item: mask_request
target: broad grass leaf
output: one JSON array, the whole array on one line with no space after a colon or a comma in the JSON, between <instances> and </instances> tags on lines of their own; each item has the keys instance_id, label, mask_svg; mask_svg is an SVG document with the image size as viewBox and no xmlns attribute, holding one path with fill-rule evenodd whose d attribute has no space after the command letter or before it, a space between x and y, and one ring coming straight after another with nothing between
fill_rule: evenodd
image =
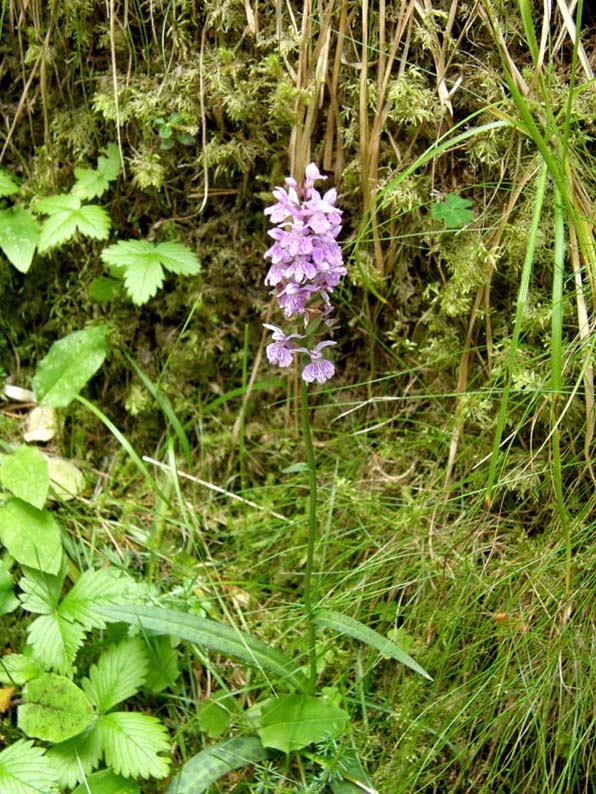
<instances>
[{"instance_id":1,"label":"broad grass leaf","mask_svg":"<svg viewBox=\"0 0 596 794\"><path fill-rule=\"evenodd\" d=\"M143 641L139 638L128 638L115 645L111 646L99 656L97 664L91 665L88 677L82 680L81 686L100 713L105 713L122 701L134 696L143 685L146 679L148 666Z\"/></svg>"},{"instance_id":2,"label":"broad grass leaf","mask_svg":"<svg viewBox=\"0 0 596 794\"><path fill-rule=\"evenodd\" d=\"M98 732L107 764L113 768L116 773L127 777L162 778L168 775L170 760L159 753L170 753L170 744L166 730L157 718L136 712L113 712L99 718L94 729Z\"/></svg>"},{"instance_id":3,"label":"broad grass leaf","mask_svg":"<svg viewBox=\"0 0 596 794\"><path fill-rule=\"evenodd\" d=\"M31 623L28 629L28 643L32 648L34 656L45 668L51 668L65 675L73 675L73 663L77 653L83 642L85 634L84 630L79 624L70 622L55 614L48 614L39 617Z\"/></svg>"},{"instance_id":4,"label":"broad grass leaf","mask_svg":"<svg viewBox=\"0 0 596 794\"><path fill-rule=\"evenodd\" d=\"M43 454L37 448L22 445L11 455L7 455L0 467L0 480L3 486L13 493L17 497L41 510L44 506L48 495L50 482L48 462Z\"/></svg>"},{"instance_id":5,"label":"broad grass leaf","mask_svg":"<svg viewBox=\"0 0 596 794\"><path fill-rule=\"evenodd\" d=\"M33 387L38 401L44 405L55 407L65 407L72 401L103 363L107 350L106 335L107 331L106 326L101 325L74 332L53 343L48 354L39 364L33 380Z\"/></svg>"},{"instance_id":6,"label":"broad grass leaf","mask_svg":"<svg viewBox=\"0 0 596 794\"><path fill-rule=\"evenodd\" d=\"M116 774L110 770L106 769L94 773L86 777L84 781L73 790L72 794L140 794L141 791L138 785L132 780L128 779Z\"/></svg>"},{"instance_id":7,"label":"broad grass leaf","mask_svg":"<svg viewBox=\"0 0 596 794\"><path fill-rule=\"evenodd\" d=\"M0 197L6 197L14 194L18 192L20 188L16 182L4 171L0 169Z\"/></svg>"},{"instance_id":8,"label":"broad grass leaf","mask_svg":"<svg viewBox=\"0 0 596 794\"><path fill-rule=\"evenodd\" d=\"M208 619L178 611L149 606L127 606L102 607L99 611L108 620L125 622L156 633L168 635L200 645L226 655L241 659L251 665L279 676L282 681L293 688L305 689L307 683L305 677L290 658L258 639L233 627Z\"/></svg>"},{"instance_id":9,"label":"broad grass leaf","mask_svg":"<svg viewBox=\"0 0 596 794\"><path fill-rule=\"evenodd\" d=\"M44 752L43 748L34 746L32 741L18 740L0 752L0 793L5 794L51 794L58 791L56 783L57 778L56 771L51 761Z\"/></svg>"},{"instance_id":10,"label":"broad grass leaf","mask_svg":"<svg viewBox=\"0 0 596 794\"><path fill-rule=\"evenodd\" d=\"M0 211L0 248L11 263L21 274L29 271L40 235L40 226L30 211L18 206Z\"/></svg>"},{"instance_id":11,"label":"broad grass leaf","mask_svg":"<svg viewBox=\"0 0 596 794\"><path fill-rule=\"evenodd\" d=\"M68 678L48 672L33 679L24 686L22 694L26 702L18 708L17 720L18 726L27 736L53 742L62 742L80 734L88 727L94 718L93 706L85 693Z\"/></svg>"},{"instance_id":12,"label":"broad grass leaf","mask_svg":"<svg viewBox=\"0 0 596 794\"><path fill-rule=\"evenodd\" d=\"M264 746L277 749L287 753L301 749L312 743L337 736L344 728L350 716L343 710L324 699L306 695L294 694L275 699L262 709L261 724L258 732Z\"/></svg>"},{"instance_id":13,"label":"broad grass leaf","mask_svg":"<svg viewBox=\"0 0 596 794\"><path fill-rule=\"evenodd\" d=\"M60 529L52 514L46 510L41 510L18 498L10 498L0 509L0 539L11 555L21 564L50 573L59 573L62 561L62 546Z\"/></svg>"},{"instance_id":14,"label":"broad grass leaf","mask_svg":"<svg viewBox=\"0 0 596 794\"><path fill-rule=\"evenodd\" d=\"M228 773L245 766L259 763L267 759L267 753L259 738L255 736L233 738L210 747L202 751L188 760L166 790L166 794L202 794L215 782Z\"/></svg>"},{"instance_id":15,"label":"broad grass leaf","mask_svg":"<svg viewBox=\"0 0 596 794\"><path fill-rule=\"evenodd\" d=\"M344 614L330 610L319 610L315 616L315 622L319 625L333 630L356 639L403 664L421 675L432 682L432 677L408 654L394 642L356 620Z\"/></svg>"}]
</instances>

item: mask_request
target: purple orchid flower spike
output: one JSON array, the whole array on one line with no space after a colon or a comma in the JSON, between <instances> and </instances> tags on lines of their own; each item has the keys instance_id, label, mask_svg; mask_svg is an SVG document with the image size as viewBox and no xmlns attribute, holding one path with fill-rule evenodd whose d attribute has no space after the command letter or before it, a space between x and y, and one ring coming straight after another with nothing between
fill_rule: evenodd
<instances>
[{"instance_id":1,"label":"purple orchid flower spike","mask_svg":"<svg viewBox=\"0 0 596 794\"><path fill-rule=\"evenodd\" d=\"M335 205L338 193L333 188L322 194L314 187L317 181L326 179L314 162L305 168L305 178L301 187L293 177L285 178L285 187L276 187L272 193L277 202L264 210L275 227L268 232L275 242L264 254L272 262L264 282L270 287L286 319L299 319L304 324L305 334L286 334L274 325L265 325L273 334L273 342L267 346L267 356L270 362L281 367L290 367L295 353L307 353L311 362L304 367L301 378L308 383L315 381L322 384L334 375L335 369L331 361L324 358L321 352L327 346L337 344L330 340L321 341L311 349L297 347L294 339L311 338L319 327L322 317L325 327L333 324L330 296L347 272L337 238L341 230L342 213Z\"/></svg>"}]
</instances>

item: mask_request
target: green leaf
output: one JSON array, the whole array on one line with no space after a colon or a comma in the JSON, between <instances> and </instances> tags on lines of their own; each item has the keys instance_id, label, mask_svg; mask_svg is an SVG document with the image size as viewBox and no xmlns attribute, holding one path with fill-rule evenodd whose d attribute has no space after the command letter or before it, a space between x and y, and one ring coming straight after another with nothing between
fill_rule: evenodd
<instances>
[{"instance_id":1,"label":"green leaf","mask_svg":"<svg viewBox=\"0 0 596 794\"><path fill-rule=\"evenodd\" d=\"M57 610L61 592L65 577L65 570L61 570L58 575L54 575L33 569L28 567L20 580L19 585L22 591L20 598L23 608L35 614L52 614Z\"/></svg>"},{"instance_id":2,"label":"green leaf","mask_svg":"<svg viewBox=\"0 0 596 794\"><path fill-rule=\"evenodd\" d=\"M134 626L160 634L165 634L212 649L220 653L242 659L249 664L278 675L283 682L292 687L305 688L307 684L305 677L292 660L260 640L233 627L211 620L173 610L164 609L159 607L126 605L103 607L98 611L108 620L126 622Z\"/></svg>"},{"instance_id":3,"label":"green leaf","mask_svg":"<svg viewBox=\"0 0 596 794\"><path fill-rule=\"evenodd\" d=\"M37 677L26 684L22 693L27 702L19 707L17 717L18 727L28 736L52 742L61 742L80 734L94 719L93 707L85 693L70 680L64 676L48 673Z\"/></svg>"},{"instance_id":4,"label":"green leaf","mask_svg":"<svg viewBox=\"0 0 596 794\"><path fill-rule=\"evenodd\" d=\"M33 387L38 401L44 405L56 407L66 407L75 397L101 366L105 358L107 350L106 337L106 326L101 325L74 332L53 343L48 354L39 364L33 380Z\"/></svg>"},{"instance_id":5,"label":"green leaf","mask_svg":"<svg viewBox=\"0 0 596 794\"><path fill-rule=\"evenodd\" d=\"M275 699L262 709L261 724L258 732L264 746L278 749L287 753L301 749L312 743L337 736L344 728L349 719L349 714L325 700L308 695L294 694Z\"/></svg>"},{"instance_id":6,"label":"green leaf","mask_svg":"<svg viewBox=\"0 0 596 794\"><path fill-rule=\"evenodd\" d=\"M331 779L330 784L333 794L362 794L362 792L368 792L371 794L378 794L373 787L374 783L363 767L357 752L351 747L342 747L336 760L334 765L336 769L341 775L341 779L334 775Z\"/></svg>"},{"instance_id":7,"label":"green leaf","mask_svg":"<svg viewBox=\"0 0 596 794\"><path fill-rule=\"evenodd\" d=\"M100 762L102 754L102 748L99 734L96 728L96 723L92 723L84 732L68 740L53 745L46 754L55 767L59 783L61 788L71 788L84 779L86 775L96 769Z\"/></svg>"},{"instance_id":8,"label":"green leaf","mask_svg":"<svg viewBox=\"0 0 596 794\"><path fill-rule=\"evenodd\" d=\"M77 582L65 596L60 605L60 615L70 621L76 621L82 624L86 629L97 628L104 629L106 624L105 618L100 611L101 607L117 603L123 598L129 587L128 580L117 572L110 569L89 570L82 574Z\"/></svg>"},{"instance_id":9,"label":"green leaf","mask_svg":"<svg viewBox=\"0 0 596 794\"><path fill-rule=\"evenodd\" d=\"M0 509L0 539L13 557L21 564L51 573L57 573L61 567L62 557L62 547L60 530L51 513L46 510L40 510L18 498L10 498Z\"/></svg>"},{"instance_id":10,"label":"green leaf","mask_svg":"<svg viewBox=\"0 0 596 794\"><path fill-rule=\"evenodd\" d=\"M180 133L176 135L177 141L181 144L185 146L191 146L195 144L196 140L194 136L188 133Z\"/></svg>"},{"instance_id":11,"label":"green leaf","mask_svg":"<svg viewBox=\"0 0 596 794\"><path fill-rule=\"evenodd\" d=\"M394 642L356 620L344 614L330 610L319 610L315 616L315 623L356 639L377 650L381 653L398 661L432 682L432 677L408 654Z\"/></svg>"},{"instance_id":12,"label":"green leaf","mask_svg":"<svg viewBox=\"0 0 596 794\"><path fill-rule=\"evenodd\" d=\"M121 163L119 150L117 144L109 144L107 151L107 156L99 156L96 169L76 168L75 172L76 181L72 191L82 199L93 199L101 196L109 187L110 182L115 180L119 176L121 169Z\"/></svg>"},{"instance_id":13,"label":"green leaf","mask_svg":"<svg viewBox=\"0 0 596 794\"><path fill-rule=\"evenodd\" d=\"M73 194L54 195L38 201L34 208L50 215L42 224L38 246L38 251L43 252L66 242L78 232L96 239L104 239L108 237L111 223L108 213L101 207L94 205L82 205L79 197Z\"/></svg>"},{"instance_id":14,"label":"green leaf","mask_svg":"<svg viewBox=\"0 0 596 794\"><path fill-rule=\"evenodd\" d=\"M474 220L474 212L470 209L473 205L473 202L460 196L455 193L450 193L445 196L443 200L432 205L431 210L431 215L434 220L438 221L442 221L447 228L460 228Z\"/></svg>"},{"instance_id":15,"label":"green leaf","mask_svg":"<svg viewBox=\"0 0 596 794\"><path fill-rule=\"evenodd\" d=\"M179 243L167 242L153 244L145 240L119 241L102 250L101 259L112 267L121 268L124 272L124 282L128 293L135 304L140 306L156 294L164 279L163 267L177 274L188 275L199 273L200 264L194 253Z\"/></svg>"},{"instance_id":16,"label":"green leaf","mask_svg":"<svg viewBox=\"0 0 596 794\"><path fill-rule=\"evenodd\" d=\"M39 224L30 211L18 206L0 211L0 247L13 266L22 273L27 273L31 265L40 234Z\"/></svg>"},{"instance_id":17,"label":"green leaf","mask_svg":"<svg viewBox=\"0 0 596 794\"><path fill-rule=\"evenodd\" d=\"M78 467L71 461L59 457L51 456L47 456L48 467L50 483L50 494L51 498L67 502L80 495L85 488L86 484L84 476Z\"/></svg>"},{"instance_id":18,"label":"green leaf","mask_svg":"<svg viewBox=\"0 0 596 794\"><path fill-rule=\"evenodd\" d=\"M73 663L77 653L83 642L85 634L84 629L78 624L69 622L59 615L50 614L39 617L28 626L28 642L31 646L35 657L45 668L52 668L65 675L73 675Z\"/></svg>"},{"instance_id":19,"label":"green leaf","mask_svg":"<svg viewBox=\"0 0 596 794\"><path fill-rule=\"evenodd\" d=\"M0 197L5 197L16 194L20 189L17 183L13 180L9 174L2 170L0 170Z\"/></svg>"},{"instance_id":20,"label":"green leaf","mask_svg":"<svg viewBox=\"0 0 596 794\"><path fill-rule=\"evenodd\" d=\"M0 793L6 794L53 794L57 791L55 770L50 759L45 755L43 748L35 747L32 741L18 740L0 752Z\"/></svg>"},{"instance_id":21,"label":"green leaf","mask_svg":"<svg viewBox=\"0 0 596 794\"><path fill-rule=\"evenodd\" d=\"M179 676L180 672L178 665L179 651L173 646L171 637L165 636L150 636L144 635L143 639L145 644L144 649L148 663L148 671L144 687L152 693L156 694L173 685Z\"/></svg>"},{"instance_id":22,"label":"green leaf","mask_svg":"<svg viewBox=\"0 0 596 794\"><path fill-rule=\"evenodd\" d=\"M134 712L113 712L98 719L96 726L105 755L106 762L117 773L126 777L161 778L167 776L169 769L169 758L165 758L158 753L169 753L170 747L167 732L161 723L155 717Z\"/></svg>"},{"instance_id":23,"label":"green leaf","mask_svg":"<svg viewBox=\"0 0 596 794\"><path fill-rule=\"evenodd\" d=\"M89 297L93 300L99 303L108 303L112 301L120 290L122 286L122 281L118 279L105 277L100 277L93 280L89 287Z\"/></svg>"},{"instance_id":24,"label":"green leaf","mask_svg":"<svg viewBox=\"0 0 596 794\"><path fill-rule=\"evenodd\" d=\"M116 645L110 646L100 657L97 664L91 665L88 678L82 680L81 686L100 713L105 713L122 701L134 696L144 684L147 672L147 660L142 640L138 638L129 638L122 641Z\"/></svg>"},{"instance_id":25,"label":"green leaf","mask_svg":"<svg viewBox=\"0 0 596 794\"><path fill-rule=\"evenodd\" d=\"M44 506L47 498L50 484L48 464L44 455L37 448L21 445L13 454L6 457L0 467L0 480L3 486L9 490L17 497L41 510Z\"/></svg>"},{"instance_id":26,"label":"green leaf","mask_svg":"<svg viewBox=\"0 0 596 794\"><path fill-rule=\"evenodd\" d=\"M11 612L19 606L19 601L14 592L14 581L10 569L9 560L4 560L0 562L0 616ZM1 680L2 671L0 666L0 680ZM0 665L3 657L0 654Z\"/></svg>"},{"instance_id":27,"label":"green leaf","mask_svg":"<svg viewBox=\"0 0 596 794\"><path fill-rule=\"evenodd\" d=\"M220 696L212 697L201 702L197 710L197 718L200 729L213 739L217 739L229 728L231 721L231 714L229 709L224 706L226 700L231 701L230 696Z\"/></svg>"},{"instance_id":28,"label":"green leaf","mask_svg":"<svg viewBox=\"0 0 596 794\"><path fill-rule=\"evenodd\" d=\"M140 788L134 781L115 774L111 770L107 769L92 774L86 777L84 781L71 794L140 794Z\"/></svg>"},{"instance_id":29,"label":"green leaf","mask_svg":"<svg viewBox=\"0 0 596 794\"><path fill-rule=\"evenodd\" d=\"M237 769L250 764L257 764L267 759L267 753L259 738L255 736L234 738L205 749L187 761L178 774L172 781L166 790L166 794L203 794L209 787L223 776Z\"/></svg>"},{"instance_id":30,"label":"green leaf","mask_svg":"<svg viewBox=\"0 0 596 794\"><path fill-rule=\"evenodd\" d=\"M0 656L0 683L7 685L23 686L27 682L40 675L43 671L36 661L29 657L22 654L6 654Z\"/></svg>"}]
</instances>

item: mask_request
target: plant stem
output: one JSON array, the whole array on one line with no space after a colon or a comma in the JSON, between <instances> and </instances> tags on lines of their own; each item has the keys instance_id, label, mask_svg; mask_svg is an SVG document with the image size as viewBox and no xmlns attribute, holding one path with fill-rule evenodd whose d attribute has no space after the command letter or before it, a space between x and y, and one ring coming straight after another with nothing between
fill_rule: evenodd
<instances>
[{"instance_id":1,"label":"plant stem","mask_svg":"<svg viewBox=\"0 0 596 794\"><path fill-rule=\"evenodd\" d=\"M306 383L300 378L302 431L305 446L309 488L308 515L308 534L307 557L304 584L304 604L308 627L310 661L309 690L314 691L317 677L316 656L316 633L314 619L312 599L312 580L317 533L318 529L317 520L317 487L316 464L312 439L309 414L308 388Z\"/></svg>"}]
</instances>

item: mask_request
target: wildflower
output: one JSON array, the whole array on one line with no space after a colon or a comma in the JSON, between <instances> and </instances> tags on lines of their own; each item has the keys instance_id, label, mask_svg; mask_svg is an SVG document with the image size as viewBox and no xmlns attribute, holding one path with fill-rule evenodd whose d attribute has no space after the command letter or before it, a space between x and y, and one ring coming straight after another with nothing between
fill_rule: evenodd
<instances>
[{"instance_id":1,"label":"wildflower","mask_svg":"<svg viewBox=\"0 0 596 794\"><path fill-rule=\"evenodd\" d=\"M311 362L302 370L302 378L307 382L317 381L323 383L334 375L334 365L321 354L321 349L336 343L330 340L319 342L313 349L297 348L292 339L313 336L320 324L321 317L326 326L332 325L333 321L330 316L333 310L330 296L347 272L337 238L341 230L342 212L335 205L337 194L335 189L328 190L322 195L315 187L315 182L326 179L314 162L306 167L302 188L291 176L285 179L285 187L276 187L272 193L277 202L264 210L275 227L268 232L274 243L264 254L271 263L264 282L270 286L286 319L300 318L304 325L306 335L286 334L275 326L265 326L273 331L273 341L267 348L268 361L283 367L290 366L294 353L307 353Z\"/></svg>"}]
</instances>

